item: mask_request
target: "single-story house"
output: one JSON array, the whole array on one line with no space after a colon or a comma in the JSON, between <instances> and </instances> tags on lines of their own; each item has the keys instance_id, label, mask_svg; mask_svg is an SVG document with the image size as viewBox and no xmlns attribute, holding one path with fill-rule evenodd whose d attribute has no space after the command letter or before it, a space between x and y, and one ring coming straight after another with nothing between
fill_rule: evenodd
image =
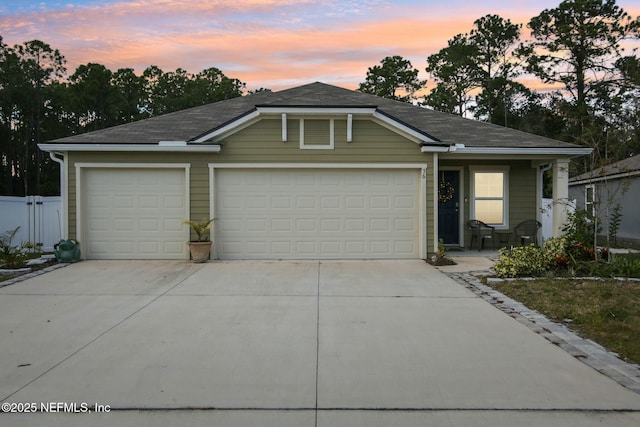
<instances>
[{"instance_id":1,"label":"single-story house","mask_svg":"<svg viewBox=\"0 0 640 427\"><path fill-rule=\"evenodd\" d=\"M571 178L569 182L569 196L576 201L576 208L585 210L598 219L601 225L601 235L606 235L609 228L610 220L614 218L614 212L617 205L619 205L621 215L617 232L617 238L618 244L624 244L640 245L640 202L640 154Z\"/></svg>"},{"instance_id":2,"label":"single-story house","mask_svg":"<svg viewBox=\"0 0 640 427\"><path fill-rule=\"evenodd\" d=\"M519 222L539 217L543 169L553 168L555 200L567 199L569 158L586 154L591 150L579 146L318 82L276 92L262 92L40 144L60 164L66 236L79 240L85 259L188 259L189 232L182 220L214 218L212 259L355 259L424 258L437 249L439 237L449 246L464 247L470 242L466 221L477 218L502 230L512 230ZM567 215L562 208L554 210L554 230L559 231Z\"/></svg>"}]
</instances>

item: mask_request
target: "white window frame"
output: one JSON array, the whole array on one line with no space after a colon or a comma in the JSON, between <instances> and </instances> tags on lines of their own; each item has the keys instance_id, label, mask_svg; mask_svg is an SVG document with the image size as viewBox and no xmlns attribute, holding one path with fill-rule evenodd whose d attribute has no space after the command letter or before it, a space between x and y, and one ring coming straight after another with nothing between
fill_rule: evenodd
<instances>
[{"instance_id":1,"label":"white window frame","mask_svg":"<svg viewBox=\"0 0 640 427\"><path fill-rule=\"evenodd\" d=\"M335 143L334 131L335 127L334 123L334 119L328 119L329 123L329 139L328 144L305 144L305 128L304 124L305 120L303 118L299 120L300 136L300 149L325 150L333 150ZM311 120L318 120L316 119L308 119Z\"/></svg>"},{"instance_id":2,"label":"white window frame","mask_svg":"<svg viewBox=\"0 0 640 427\"><path fill-rule=\"evenodd\" d=\"M584 209L593 217L595 217L596 211L595 212L596 198L596 188L595 184L586 184L584 190ZM589 190L591 190L591 200L589 200Z\"/></svg>"},{"instance_id":3,"label":"white window frame","mask_svg":"<svg viewBox=\"0 0 640 427\"><path fill-rule=\"evenodd\" d=\"M509 166L472 166L469 168L470 172L470 219L476 219L476 215L475 211L476 205L476 200L503 200L503 205L502 224L488 224L500 229L509 229ZM477 173L503 173L503 197L499 198L493 197L475 197L475 178Z\"/></svg>"}]
</instances>

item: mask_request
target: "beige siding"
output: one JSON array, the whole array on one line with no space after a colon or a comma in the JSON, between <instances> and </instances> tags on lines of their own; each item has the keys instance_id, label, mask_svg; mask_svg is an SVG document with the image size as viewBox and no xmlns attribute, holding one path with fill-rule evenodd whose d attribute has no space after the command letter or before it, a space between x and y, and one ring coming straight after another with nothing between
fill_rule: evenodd
<instances>
[{"instance_id":1,"label":"beige siding","mask_svg":"<svg viewBox=\"0 0 640 427\"><path fill-rule=\"evenodd\" d=\"M68 199L69 237L76 238L76 222L77 216L75 163L190 163L190 205L191 219L200 220L209 216L209 163L407 163L428 165L427 180L427 210L426 215L427 251L431 251L435 237L433 231L433 225L429 219L433 217L433 178L430 170L433 166L433 155L421 153L419 145L384 127L368 120L353 120L352 142L347 143L347 125L345 119L335 119L335 148L331 150L301 150L299 144L299 121L295 119L288 120L288 142L282 143L281 119L262 120L220 142L222 146L221 152L212 154L164 153L69 153Z\"/></svg>"},{"instance_id":2,"label":"beige siding","mask_svg":"<svg viewBox=\"0 0 640 427\"><path fill-rule=\"evenodd\" d=\"M510 221L509 225L511 230L522 221L533 219L537 219L536 204L536 169L531 167L531 162L520 162L510 168L510 178L509 182L510 192L509 204L510 208Z\"/></svg>"},{"instance_id":3,"label":"beige siding","mask_svg":"<svg viewBox=\"0 0 640 427\"><path fill-rule=\"evenodd\" d=\"M298 120L288 119L287 142L282 142L281 120L266 119L259 122L229 137L222 141L223 147L215 162L242 163L308 163L319 162L342 163L423 163L429 156L421 153L419 145L375 123L365 120L353 120L353 142L347 143L347 129L346 120L335 119L335 147L332 151L328 149L312 150L300 149L300 132ZM327 131L326 140L330 139Z\"/></svg>"}]
</instances>

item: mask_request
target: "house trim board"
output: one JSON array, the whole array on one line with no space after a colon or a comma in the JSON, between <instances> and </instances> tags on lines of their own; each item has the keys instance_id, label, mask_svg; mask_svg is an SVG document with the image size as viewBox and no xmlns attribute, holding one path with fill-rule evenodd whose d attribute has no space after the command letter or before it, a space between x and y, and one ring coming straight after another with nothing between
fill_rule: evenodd
<instances>
[{"instance_id":1,"label":"house trim board","mask_svg":"<svg viewBox=\"0 0 640 427\"><path fill-rule=\"evenodd\" d=\"M194 153L216 153L221 151L220 145L214 144L190 144L178 145L164 144L164 140L162 144L126 144L70 144L39 144L38 146L42 151L85 152L171 152Z\"/></svg>"}]
</instances>

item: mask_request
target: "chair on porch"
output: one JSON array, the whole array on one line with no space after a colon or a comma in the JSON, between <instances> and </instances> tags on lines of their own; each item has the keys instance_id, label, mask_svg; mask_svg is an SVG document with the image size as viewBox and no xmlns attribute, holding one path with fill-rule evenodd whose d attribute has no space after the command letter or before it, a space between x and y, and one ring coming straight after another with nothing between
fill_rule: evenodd
<instances>
[{"instance_id":1,"label":"chair on porch","mask_svg":"<svg viewBox=\"0 0 640 427\"><path fill-rule=\"evenodd\" d=\"M472 219L467 222L467 224L471 232L470 251L472 247L474 239L476 239L478 243L478 252L484 248L484 240L491 240L495 246L495 242L494 235L495 228L492 226L490 226L479 220Z\"/></svg>"},{"instance_id":2,"label":"chair on porch","mask_svg":"<svg viewBox=\"0 0 640 427\"><path fill-rule=\"evenodd\" d=\"M540 222L536 220L527 220L518 224L514 229L515 238L515 242L519 242L523 247L525 244L533 243L537 245L537 238L538 230L543 226Z\"/></svg>"}]
</instances>

